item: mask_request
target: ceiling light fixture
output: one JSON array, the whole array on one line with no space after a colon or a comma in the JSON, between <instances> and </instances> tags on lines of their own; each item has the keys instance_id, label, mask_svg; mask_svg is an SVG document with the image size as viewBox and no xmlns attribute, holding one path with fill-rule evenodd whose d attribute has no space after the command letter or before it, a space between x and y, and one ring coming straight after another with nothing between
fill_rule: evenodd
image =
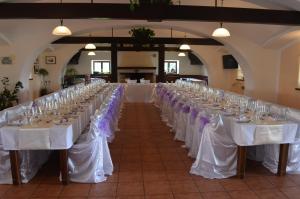
<instances>
[{"instance_id":1,"label":"ceiling light fixture","mask_svg":"<svg viewBox=\"0 0 300 199\"><path fill-rule=\"evenodd\" d=\"M60 22L61 24L53 29L52 33L53 35L64 36L72 35L72 34L71 30L67 27L63 25L63 19L61 19Z\"/></svg>"},{"instance_id":2,"label":"ceiling light fixture","mask_svg":"<svg viewBox=\"0 0 300 199\"><path fill-rule=\"evenodd\" d=\"M89 43L85 45L85 49L92 50L96 49L96 47L93 43ZM88 36L91 37L91 34Z\"/></svg>"},{"instance_id":3,"label":"ceiling light fixture","mask_svg":"<svg viewBox=\"0 0 300 199\"><path fill-rule=\"evenodd\" d=\"M178 55L180 57L185 57L187 55L183 52L179 52Z\"/></svg>"},{"instance_id":4,"label":"ceiling light fixture","mask_svg":"<svg viewBox=\"0 0 300 199\"><path fill-rule=\"evenodd\" d=\"M231 36L229 30L227 30L227 29L223 27L223 23L221 21L220 26L220 27L214 30L212 34L213 37L217 37L222 38L229 37ZM215 6L217 9L217 0L215 0ZM225 0L221 0L221 7L223 7L223 1Z\"/></svg>"},{"instance_id":5,"label":"ceiling light fixture","mask_svg":"<svg viewBox=\"0 0 300 199\"><path fill-rule=\"evenodd\" d=\"M220 23L220 27L214 30L214 32L212 34L213 37L230 37L230 33L227 29L223 27L223 23Z\"/></svg>"},{"instance_id":6,"label":"ceiling light fixture","mask_svg":"<svg viewBox=\"0 0 300 199\"><path fill-rule=\"evenodd\" d=\"M88 56L95 56L96 55L94 51L90 51L88 54Z\"/></svg>"},{"instance_id":7,"label":"ceiling light fixture","mask_svg":"<svg viewBox=\"0 0 300 199\"><path fill-rule=\"evenodd\" d=\"M180 46L179 49L182 50L190 50L191 49L189 45L186 43L185 44L186 36L186 32L184 36L184 41L183 42Z\"/></svg>"},{"instance_id":8,"label":"ceiling light fixture","mask_svg":"<svg viewBox=\"0 0 300 199\"><path fill-rule=\"evenodd\" d=\"M52 32L53 35L64 36L72 35L72 34L71 30L67 27L63 25L63 20L61 17L60 21L60 25L54 28ZM60 4L62 5L62 0L60 0Z\"/></svg>"}]
</instances>

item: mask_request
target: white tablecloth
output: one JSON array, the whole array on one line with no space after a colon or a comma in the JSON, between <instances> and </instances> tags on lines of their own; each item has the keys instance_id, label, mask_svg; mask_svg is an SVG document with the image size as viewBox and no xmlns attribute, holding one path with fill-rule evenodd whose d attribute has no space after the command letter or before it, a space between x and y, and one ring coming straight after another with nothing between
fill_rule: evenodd
<instances>
[{"instance_id":1,"label":"white tablecloth","mask_svg":"<svg viewBox=\"0 0 300 199\"><path fill-rule=\"evenodd\" d=\"M128 102L137 102L150 103L154 101L153 96L154 92L155 84L148 83L142 84L144 83L127 83L129 84L125 84L125 100Z\"/></svg>"},{"instance_id":2,"label":"white tablecloth","mask_svg":"<svg viewBox=\"0 0 300 199\"><path fill-rule=\"evenodd\" d=\"M100 101L101 95L98 95L88 102L89 103L82 104L83 110L79 112L70 119L67 124L61 125L56 125L52 122L50 117L48 123L44 122L37 124L21 126L5 126L0 129L0 135L3 142L3 146L4 150L45 150L47 149L52 150L67 149L71 148L74 143L89 123L90 117L95 111L96 107L100 107Z\"/></svg>"}]
</instances>

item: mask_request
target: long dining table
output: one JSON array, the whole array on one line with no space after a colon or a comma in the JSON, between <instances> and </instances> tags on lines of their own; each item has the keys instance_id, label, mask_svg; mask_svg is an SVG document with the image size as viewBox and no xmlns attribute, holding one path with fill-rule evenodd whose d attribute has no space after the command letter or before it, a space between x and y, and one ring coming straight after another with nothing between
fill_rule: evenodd
<instances>
[{"instance_id":1,"label":"long dining table","mask_svg":"<svg viewBox=\"0 0 300 199\"><path fill-rule=\"evenodd\" d=\"M59 161L61 176L61 180L63 184L68 184L69 181L68 176L68 151L73 145L89 123L90 117L100 105L103 97L101 93L98 93L88 100L82 103L77 107L77 111L69 115L69 118L62 122L57 123L56 119L57 115L53 114L47 115L40 121L25 125L15 124L9 124L0 128L0 132L3 145L3 149L9 151L10 155L11 169L13 181L13 184L17 185L21 184L20 163L19 150L53 150L59 152Z\"/></svg>"},{"instance_id":2,"label":"long dining table","mask_svg":"<svg viewBox=\"0 0 300 199\"><path fill-rule=\"evenodd\" d=\"M214 103L211 104L206 101L202 102L197 94L187 89L166 84L167 85L162 84L158 86L158 96L161 89L162 96L167 95L161 99L167 99L167 103L171 103L169 98L167 96L177 96L177 104L183 103L182 107L189 106L190 108L197 107L212 114L217 114L221 116L224 126L232 139L232 144L236 145L238 150L237 155L237 178L244 178L246 165L246 151L248 146L256 146L270 144L280 144L280 150L277 174L279 176L285 175L286 171L289 148L289 144L294 143L297 139L298 124L296 122L287 120L275 120L271 118L260 119L252 121L251 119L244 121L239 121L234 113L230 113L228 114L222 105Z\"/></svg>"}]
</instances>

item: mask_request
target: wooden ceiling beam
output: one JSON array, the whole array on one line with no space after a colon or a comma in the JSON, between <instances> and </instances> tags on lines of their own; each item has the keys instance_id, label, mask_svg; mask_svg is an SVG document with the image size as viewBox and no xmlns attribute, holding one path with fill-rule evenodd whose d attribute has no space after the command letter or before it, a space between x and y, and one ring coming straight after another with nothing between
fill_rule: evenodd
<instances>
[{"instance_id":1,"label":"wooden ceiling beam","mask_svg":"<svg viewBox=\"0 0 300 199\"><path fill-rule=\"evenodd\" d=\"M0 3L0 19L56 19L60 18L69 19L113 19L136 20L140 20L159 21L163 20L190 21L218 22L243 23L265 24L286 25L292 25L296 26L300 25L300 12L298 11L275 10L265 9L239 8L226 7L192 6L183 5L163 6L156 5L142 6L138 7L135 11L131 11L128 4L96 3L24 3Z\"/></svg>"},{"instance_id":2,"label":"wooden ceiling beam","mask_svg":"<svg viewBox=\"0 0 300 199\"><path fill-rule=\"evenodd\" d=\"M136 41L131 37L75 37L69 36L71 37L64 37L53 42L51 43L54 44L77 44L96 43L109 43L130 44L136 44ZM189 43L187 44L194 45L207 45L222 46L223 44L213 39L207 38L172 38L158 37L154 37L149 41L143 43L147 44L182 44L182 42Z\"/></svg>"}]
</instances>

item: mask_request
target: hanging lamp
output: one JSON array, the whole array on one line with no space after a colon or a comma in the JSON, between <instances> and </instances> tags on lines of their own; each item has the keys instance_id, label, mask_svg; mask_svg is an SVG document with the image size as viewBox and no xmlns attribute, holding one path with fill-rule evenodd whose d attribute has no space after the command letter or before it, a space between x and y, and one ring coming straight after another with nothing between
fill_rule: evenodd
<instances>
[{"instance_id":1,"label":"hanging lamp","mask_svg":"<svg viewBox=\"0 0 300 199\"><path fill-rule=\"evenodd\" d=\"M187 43L186 44L184 40L183 42L180 46L179 49L182 50L190 50L191 49L189 45ZM185 32L184 39L185 41L186 39L186 34Z\"/></svg>"},{"instance_id":2,"label":"hanging lamp","mask_svg":"<svg viewBox=\"0 0 300 199\"><path fill-rule=\"evenodd\" d=\"M95 56L96 55L94 51L90 51L88 54L88 56Z\"/></svg>"},{"instance_id":3,"label":"hanging lamp","mask_svg":"<svg viewBox=\"0 0 300 199\"><path fill-rule=\"evenodd\" d=\"M213 37L217 37L222 38L229 37L231 36L229 30L227 30L227 29L223 27L223 23L221 21L220 23L220 27L214 30L212 34ZM223 1L225 0L221 0L221 7L223 7ZM217 7L217 0L215 0L215 7Z\"/></svg>"},{"instance_id":4,"label":"hanging lamp","mask_svg":"<svg viewBox=\"0 0 300 199\"><path fill-rule=\"evenodd\" d=\"M183 52L179 52L178 55L180 57L185 57L187 55Z\"/></svg>"},{"instance_id":5,"label":"hanging lamp","mask_svg":"<svg viewBox=\"0 0 300 199\"><path fill-rule=\"evenodd\" d=\"M213 37L230 37L230 33L227 29L223 27L223 23L220 23L220 27L214 30L214 32L212 34Z\"/></svg>"},{"instance_id":6,"label":"hanging lamp","mask_svg":"<svg viewBox=\"0 0 300 199\"><path fill-rule=\"evenodd\" d=\"M53 35L64 36L72 35L72 34L71 30L67 27L63 25L63 19L60 20L60 25L54 28L52 32Z\"/></svg>"},{"instance_id":7,"label":"hanging lamp","mask_svg":"<svg viewBox=\"0 0 300 199\"><path fill-rule=\"evenodd\" d=\"M92 50L96 49L96 47L93 43L89 43L85 45L85 49ZM91 37L91 34L88 36Z\"/></svg>"},{"instance_id":8,"label":"hanging lamp","mask_svg":"<svg viewBox=\"0 0 300 199\"><path fill-rule=\"evenodd\" d=\"M60 21L60 25L54 28L52 32L53 35L64 36L72 35L72 34L71 30L67 27L63 25L63 20L61 17ZM60 0L61 6L62 4L62 0Z\"/></svg>"}]
</instances>

